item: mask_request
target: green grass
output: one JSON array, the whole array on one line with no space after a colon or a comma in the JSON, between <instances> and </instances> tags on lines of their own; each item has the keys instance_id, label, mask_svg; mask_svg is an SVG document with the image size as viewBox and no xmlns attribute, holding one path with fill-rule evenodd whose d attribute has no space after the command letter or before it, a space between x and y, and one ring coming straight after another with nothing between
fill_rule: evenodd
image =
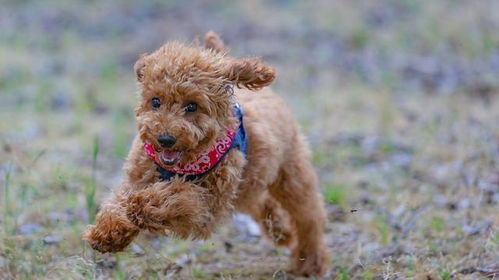
<instances>
[{"instance_id":1,"label":"green grass","mask_svg":"<svg viewBox=\"0 0 499 280\"><path fill-rule=\"evenodd\" d=\"M446 271L447 272L443 272L441 275L441 279L443 280L447 280L451 279L451 273Z\"/></svg>"},{"instance_id":2,"label":"green grass","mask_svg":"<svg viewBox=\"0 0 499 280\"><path fill-rule=\"evenodd\" d=\"M92 166L91 164L92 170L91 177L86 186L85 194L86 202L86 206L88 217L88 223L93 224L95 220L95 216L97 209L97 204L95 199L96 189L96 180L97 164L97 160L99 152L99 140L96 135L93 142L92 159Z\"/></svg>"},{"instance_id":3,"label":"green grass","mask_svg":"<svg viewBox=\"0 0 499 280\"><path fill-rule=\"evenodd\" d=\"M191 270L191 274L194 279L206 279L210 276L201 270L197 268L192 268Z\"/></svg>"},{"instance_id":4,"label":"green grass","mask_svg":"<svg viewBox=\"0 0 499 280\"><path fill-rule=\"evenodd\" d=\"M349 278L347 269L343 268L341 268L339 272L339 275L337 277L338 280L348 280L351 278Z\"/></svg>"},{"instance_id":5,"label":"green grass","mask_svg":"<svg viewBox=\"0 0 499 280\"><path fill-rule=\"evenodd\" d=\"M442 231L444 226L444 220L440 218L433 218L430 222L428 226L430 229L438 233Z\"/></svg>"},{"instance_id":6,"label":"green grass","mask_svg":"<svg viewBox=\"0 0 499 280\"><path fill-rule=\"evenodd\" d=\"M4 198L3 223L3 227L6 235L7 234L12 234L13 227L13 216L11 202L10 187L11 175L11 171L9 167L2 171L4 171Z\"/></svg>"},{"instance_id":7,"label":"green grass","mask_svg":"<svg viewBox=\"0 0 499 280\"><path fill-rule=\"evenodd\" d=\"M338 185L328 184L325 188L324 197L327 202L331 204L336 205L343 207L346 206L347 192L346 188L342 185Z\"/></svg>"},{"instance_id":8,"label":"green grass","mask_svg":"<svg viewBox=\"0 0 499 280\"><path fill-rule=\"evenodd\" d=\"M374 221L374 225L377 231L379 236L380 242L383 246L385 246L389 245L391 241L392 235L390 227L386 221L383 217L378 217L378 219Z\"/></svg>"}]
</instances>

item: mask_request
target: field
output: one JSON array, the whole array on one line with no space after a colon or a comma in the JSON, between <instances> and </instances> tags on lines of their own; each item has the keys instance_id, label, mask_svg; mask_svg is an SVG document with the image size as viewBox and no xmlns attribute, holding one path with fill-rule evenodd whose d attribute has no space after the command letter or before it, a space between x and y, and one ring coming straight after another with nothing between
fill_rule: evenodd
<instances>
[{"instance_id":1,"label":"field","mask_svg":"<svg viewBox=\"0 0 499 280\"><path fill-rule=\"evenodd\" d=\"M114 255L96 253L80 238L85 226L92 222L100 202L122 180L121 168L136 130L133 109L137 100L133 64L140 53L152 51L168 40L189 41L212 29L223 36L235 56L260 56L277 69L278 77L272 88L288 101L312 147L314 161L328 209L327 238L331 256L329 273L323 279L499 279L499 53L499 1L438 0L314 1L147 1L24 1L3 0L0 14L0 279L296 279L286 272L288 250L275 248L262 239L253 222L243 215L235 216L207 241L187 241L143 234L125 252Z\"/></svg>"}]
</instances>

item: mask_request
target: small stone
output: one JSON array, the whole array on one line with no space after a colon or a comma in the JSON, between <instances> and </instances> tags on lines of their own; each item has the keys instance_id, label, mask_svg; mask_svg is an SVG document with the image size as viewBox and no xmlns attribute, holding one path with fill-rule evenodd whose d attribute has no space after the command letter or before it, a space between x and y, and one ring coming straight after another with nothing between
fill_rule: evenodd
<instances>
[{"instance_id":1,"label":"small stone","mask_svg":"<svg viewBox=\"0 0 499 280\"><path fill-rule=\"evenodd\" d=\"M44 244L47 245L58 245L60 243L62 239L60 237L56 236L46 236L43 240Z\"/></svg>"},{"instance_id":2,"label":"small stone","mask_svg":"<svg viewBox=\"0 0 499 280\"><path fill-rule=\"evenodd\" d=\"M141 256L145 254L144 250L138 245L134 243L134 244L131 245L131 249L135 255L136 256Z\"/></svg>"},{"instance_id":3,"label":"small stone","mask_svg":"<svg viewBox=\"0 0 499 280\"><path fill-rule=\"evenodd\" d=\"M185 255L180 256L175 262L176 265L180 267L184 267L190 265L192 263L192 259L187 254L183 254Z\"/></svg>"},{"instance_id":4,"label":"small stone","mask_svg":"<svg viewBox=\"0 0 499 280\"><path fill-rule=\"evenodd\" d=\"M236 228L239 232L244 233L250 236L251 237L259 237L261 236L261 232L259 226L250 216L243 214L236 214L234 217L233 221Z\"/></svg>"}]
</instances>

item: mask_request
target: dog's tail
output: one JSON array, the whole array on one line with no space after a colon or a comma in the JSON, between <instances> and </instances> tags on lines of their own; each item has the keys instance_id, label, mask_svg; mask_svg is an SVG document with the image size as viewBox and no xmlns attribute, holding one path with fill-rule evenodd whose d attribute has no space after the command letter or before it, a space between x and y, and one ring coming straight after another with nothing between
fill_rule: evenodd
<instances>
[{"instance_id":1,"label":"dog's tail","mask_svg":"<svg viewBox=\"0 0 499 280\"><path fill-rule=\"evenodd\" d=\"M228 49L218 34L211 30L207 32L204 38L205 44L205 48L210 49L216 52L220 53L224 53L228 52Z\"/></svg>"}]
</instances>

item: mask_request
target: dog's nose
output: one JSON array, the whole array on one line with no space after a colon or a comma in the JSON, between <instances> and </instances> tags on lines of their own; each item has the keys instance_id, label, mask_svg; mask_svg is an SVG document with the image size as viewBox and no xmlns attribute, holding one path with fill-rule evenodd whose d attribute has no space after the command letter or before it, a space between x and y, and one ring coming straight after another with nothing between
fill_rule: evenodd
<instances>
[{"instance_id":1,"label":"dog's nose","mask_svg":"<svg viewBox=\"0 0 499 280\"><path fill-rule=\"evenodd\" d=\"M171 147L176 143L176 139L174 137L167 135L163 135L158 138L158 142L159 142L161 146L166 147Z\"/></svg>"}]
</instances>

